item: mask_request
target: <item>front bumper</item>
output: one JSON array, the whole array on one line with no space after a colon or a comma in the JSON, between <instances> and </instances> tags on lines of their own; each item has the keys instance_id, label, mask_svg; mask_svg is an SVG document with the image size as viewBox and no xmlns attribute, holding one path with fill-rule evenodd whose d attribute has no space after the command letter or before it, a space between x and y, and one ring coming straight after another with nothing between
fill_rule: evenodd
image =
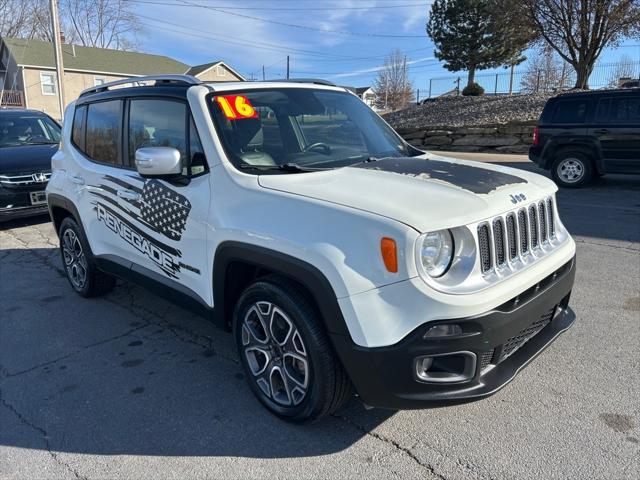
<instances>
[{"instance_id":1,"label":"front bumper","mask_svg":"<svg viewBox=\"0 0 640 480\"><path fill-rule=\"evenodd\" d=\"M572 325L576 317L568 304L575 277L575 257L553 273L515 298L480 316L439 321L420 326L395 345L376 348L367 348L356 345L347 337L332 334L334 346L362 401L369 406L392 408L421 408L438 404L484 397L496 392L513 379L517 373L529 363L557 337ZM415 358L426 355L438 355L462 351L474 353L478 359L472 379L464 382L447 384L420 382L415 375ZM429 339L423 338L428 328L440 323L459 325L462 329L462 335Z\"/></svg>"},{"instance_id":2,"label":"front bumper","mask_svg":"<svg viewBox=\"0 0 640 480\"><path fill-rule=\"evenodd\" d=\"M37 192L45 192L46 184L35 187L26 187L11 189L0 187L0 221L5 221L13 219L37 215L47 214L48 208L46 203L33 205L31 201L31 194Z\"/></svg>"}]
</instances>

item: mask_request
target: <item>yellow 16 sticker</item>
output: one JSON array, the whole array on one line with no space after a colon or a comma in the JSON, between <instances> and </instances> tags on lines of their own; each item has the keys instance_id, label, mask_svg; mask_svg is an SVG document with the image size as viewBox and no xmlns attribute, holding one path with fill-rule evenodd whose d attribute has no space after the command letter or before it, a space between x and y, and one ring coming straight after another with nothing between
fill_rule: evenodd
<instances>
[{"instance_id":1,"label":"yellow 16 sticker","mask_svg":"<svg viewBox=\"0 0 640 480\"><path fill-rule=\"evenodd\" d=\"M233 120L252 118L257 118L258 115L248 98L242 95L228 95L226 96L217 96L215 98L221 110L228 119Z\"/></svg>"}]
</instances>

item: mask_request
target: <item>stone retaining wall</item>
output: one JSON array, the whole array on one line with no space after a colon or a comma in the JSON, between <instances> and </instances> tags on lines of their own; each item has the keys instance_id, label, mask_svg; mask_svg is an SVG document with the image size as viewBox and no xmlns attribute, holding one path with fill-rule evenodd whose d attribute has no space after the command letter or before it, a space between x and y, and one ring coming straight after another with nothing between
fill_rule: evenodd
<instances>
[{"instance_id":1,"label":"stone retaining wall","mask_svg":"<svg viewBox=\"0 0 640 480\"><path fill-rule=\"evenodd\" d=\"M476 152L490 152L526 154L533 139L534 122L520 122L501 125L486 125L474 127L460 127L438 126L426 127L418 130L398 129L398 133L411 144L423 150L434 150Z\"/></svg>"}]
</instances>

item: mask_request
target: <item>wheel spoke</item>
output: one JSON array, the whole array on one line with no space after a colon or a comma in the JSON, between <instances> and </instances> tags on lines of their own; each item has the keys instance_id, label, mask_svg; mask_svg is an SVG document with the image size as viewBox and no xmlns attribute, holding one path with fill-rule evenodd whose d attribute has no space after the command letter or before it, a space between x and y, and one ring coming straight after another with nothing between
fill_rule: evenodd
<instances>
[{"instance_id":1,"label":"wheel spoke","mask_svg":"<svg viewBox=\"0 0 640 480\"><path fill-rule=\"evenodd\" d=\"M246 345L252 344L265 345L269 340L269 336L268 329L262 315L257 306L253 306L246 314L243 324L243 344Z\"/></svg>"},{"instance_id":2,"label":"wheel spoke","mask_svg":"<svg viewBox=\"0 0 640 480\"><path fill-rule=\"evenodd\" d=\"M279 366L273 366L270 373L270 385L273 399L284 405L290 405L292 402L288 382L286 377Z\"/></svg>"},{"instance_id":3,"label":"wheel spoke","mask_svg":"<svg viewBox=\"0 0 640 480\"><path fill-rule=\"evenodd\" d=\"M269 351L258 347L250 347L245 349L245 354L251 371L254 376L258 376L262 374L266 369L270 362L271 358Z\"/></svg>"},{"instance_id":4,"label":"wheel spoke","mask_svg":"<svg viewBox=\"0 0 640 480\"><path fill-rule=\"evenodd\" d=\"M284 346L289 339L291 334L294 329L292 323L282 311L274 306L271 316L269 324L271 336L280 346Z\"/></svg>"},{"instance_id":5,"label":"wheel spoke","mask_svg":"<svg viewBox=\"0 0 640 480\"><path fill-rule=\"evenodd\" d=\"M308 385L308 363L305 357L292 353L284 353L283 360L284 370L287 376L301 388L306 389Z\"/></svg>"}]
</instances>

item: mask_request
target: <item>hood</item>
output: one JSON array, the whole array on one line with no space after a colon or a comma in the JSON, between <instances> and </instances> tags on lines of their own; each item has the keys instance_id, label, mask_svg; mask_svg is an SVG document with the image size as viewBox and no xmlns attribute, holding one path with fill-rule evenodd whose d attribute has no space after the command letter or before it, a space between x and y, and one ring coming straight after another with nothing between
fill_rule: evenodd
<instances>
[{"instance_id":1,"label":"hood","mask_svg":"<svg viewBox=\"0 0 640 480\"><path fill-rule=\"evenodd\" d=\"M417 157L387 158L372 162L322 172L281 175L261 175L258 182L262 187L347 206L394 219L423 232L464 225L483 220L508 211L551 194L557 190L554 183L543 176L517 169L495 165L428 155Z\"/></svg>"},{"instance_id":2,"label":"hood","mask_svg":"<svg viewBox=\"0 0 640 480\"><path fill-rule=\"evenodd\" d=\"M44 145L27 145L6 147L0 148L0 175L25 174L40 172L47 172L51 170L51 158L58 148L58 144L48 144Z\"/></svg>"}]
</instances>

